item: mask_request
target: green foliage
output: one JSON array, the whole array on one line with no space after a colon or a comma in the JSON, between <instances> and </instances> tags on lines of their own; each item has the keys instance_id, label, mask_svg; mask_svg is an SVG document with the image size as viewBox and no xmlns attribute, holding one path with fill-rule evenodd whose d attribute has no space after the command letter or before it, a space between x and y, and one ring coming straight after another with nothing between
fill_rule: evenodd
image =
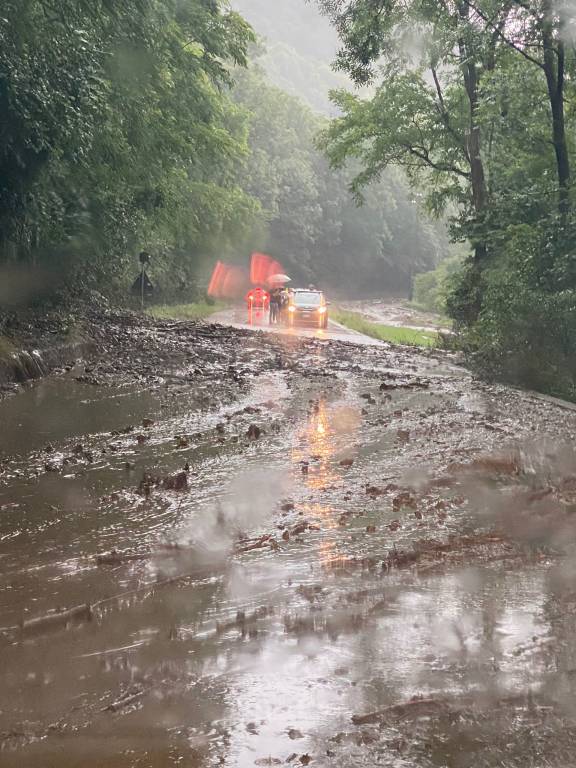
<instances>
[{"instance_id":1,"label":"green foliage","mask_svg":"<svg viewBox=\"0 0 576 768\"><path fill-rule=\"evenodd\" d=\"M263 246L282 262L296 280L318 282L331 289L345 291L347 295L362 294L367 295L408 293L412 274L431 269L448 249L447 238L441 226L435 226L419 213L418 206L400 174L390 171L366 191L364 205L358 209L348 192L355 169L332 170L315 144L317 134L326 123L300 101L269 85L259 67L253 66L238 74L234 97L250 116L248 141L251 151L242 170L242 185L249 194L259 200L268 217L269 227Z\"/></svg>"},{"instance_id":2,"label":"green foliage","mask_svg":"<svg viewBox=\"0 0 576 768\"><path fill-rule=\"evenodd\" d=\"M221 250L263 219L260 206L235 183L238 165L247 151L246 124L226 94L231 66L244 64L252 32L238 14L231 12L218 0L95 0L91 3L62 0L7 0L0 17L0 106L4 115L0 128L0 258L58 265L70 287L77 282L113 288L127 282L130 254L143 248L156 255L156 281L172 284L189 281L199 261Z\"/></svg>"},{"instance_id":3,"label":"green foliage","mask_svg":"<svg viewBox=\"0 0 576 768\"><path fill-rule=\"evenodd\" d=\"M431 347L439 346L440 336L434 332L387 325L373 322L358 313L339 309L331 312L331 317L337 322L351 329L370 337L383 341L408 346Z\"/></svg>"},{"instance_id":4,"label":"green foliage","mask_svg":"<svg viewBox=\"0 0 576 768\"><path fill-rule=\"evenodd\" d=\"M50 293L92 289L125 296L138 268L135 256L142 248L152 254L150 273L161 301L195 301L216 257L244 262L250 251L267 248L299 278L347 283L351 291L406 290L411 273L432 267L445 247L444 234L420 219L402 180L392 173L367 195L367 206L358 213L348 195L351 173L331 171L313 141L323 122L303 103L270 86L259 71L243 72L249 46L256 39L244 20L220 0L4 0L0 22L0 265L33 265L39 275L50 274ZM279 23L284 33L277 45L297 45L305 58L318 48L317 32L296 13L283 9ZM302 88L311 77L309 58L291 87ZM326 89L320 67L317 94ZM288 81L289 66L277 61ZM305 6L309 19L315 11Z\"/></svg>"},{"instance_id":5,"label":"green foliage","mask_svg":"<svg viewBox=\"0 0 576 768\"><path fill-rule=\"evenodd\" d=\"M368 100L339 91L333 95L341 113L323 133L323 144L332 163L339 168L352 160L361 167L352 184L357 196L390 165L401 165L415 188L421 189L428 207L435 214L452 211L451 234L456 242L469 242L474 253L459 265L450 259L434 272L415 278L416 300L424 306L448 310L460 332L460 342L480 372L576 399L575 377L574 314L576 222L571 211L570 168L573 151L575 47L567 45L567 30L574 18L567 6L557 13L557 5L546 0L510 3L487 0L446 3L387 0L317 0L338 30L342 44L336 63L357 82L375 81L376 93Z\"/></svg>"},{"instance_id":6,"label":"green foliage","mask_svg":"<svg viewBox=\"0 0 576 768\"><path fill-rule=\"evenodd\" d=\"M413 303L417 306L425 310L438 313L446 316L448 299L459 279L461 271L466 260L469 256L466 247L452 245L448 256L442 259L434 270L416 275L414 280Z\"/></svg>"},{"instance_id":7,"label":"green foliage","mask_svg":"<svg viewBox=\"0 0 576 768\"><path fill-rule=\"evenodd\" d=\"M483 308L479 320L464 336L472 351L472 360L477 368L497 378L504 378L517 384L569 399L576 400L576 290L572 287L548 286L538 277L542 255L551 245L548 233L526 225L511 228L509 239L497 264L488 274Z\"/></svg>"}]
</instances>

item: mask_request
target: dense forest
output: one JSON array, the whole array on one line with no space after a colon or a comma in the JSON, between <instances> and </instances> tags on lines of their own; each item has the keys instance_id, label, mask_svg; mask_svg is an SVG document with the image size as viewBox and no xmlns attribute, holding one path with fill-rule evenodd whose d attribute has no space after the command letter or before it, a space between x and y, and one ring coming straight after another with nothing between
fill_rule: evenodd
<instances>
[{"instance_id":1,"label":"dense forest","mask_svg":"<svg viewBox=\"0 0 576 768\"><path fill-rule=\"evenodd\" d=\"M288 93L302 100L315 111L327 115L337 115L337 110L330 98L330 91L337 88L354 88L353 83L344 72L334 70L331 65L336 55L338 47L338 35L328 19L321 15L315 3L304 0L281 0L275 3L272 11L270 0L233 0L232 6L241 13L265 42L265 47L261 52L261 63L272 83Z\"/></svg>"},{"instance_id":2,"label":"dense forest","mask_svg":"<svg viewBox=\"0 0 576 768\"><path fill-rule=\"evenodd\" d=\"M365 208L357 209L349 193L350 170L333 171L315 141L325 122L319 111L270 84L266 70L276 40L263 40L237 12L218 0L6 0L0 20L0 101L4 118L0 126L0 260L13 269L34 265L42 290L92 288L108 294L126 295L137 266L136 255L142 248L152 254L151 275L163 298L191 298L218 257L244 263L252 250L267 249L299 278L346 285L348 291L408 291L411 274L433 267L447 246L445 232L420 216L405 182L394 168L367 192ZM332 30L313 5L286 3L277 25L301 43L299 53L304 59L312 52L326 56L325 70L337 40ZM313 18L324 31L327 43L323 49L315 38ZM328 85L319 87L327 100Z\"/></svg>"},{"instance_id":3,"label":"dense forest","mask_svg":"<svg viewBox=\"0 0 576 768\"><path fill-rule=\"evenodd\" d=\"M431 268L445 251L447 243L442 227L436 227L421 217L398 173L391 170L381 182L370 185L361 208L357 206L348 191L354 177L351 169L331 171L323 154L315 146L315 139L326 123L299 100L268 84L260 67L253 66L237 75L233 98L250 114L249 152L244 171L243 189L258 201L269 218L262 247L282 262L291 273L303 280L318 280L336 292L368 294L407 293L411 274Z\"/></svg>"},{"instance_id":4,"label":"dense forest","mask_svg":"<svg viewBox=\"0 0 576 768\"><path fill-rule=\"evenodd\" d=\"M342 90L332 95L342 113L324 134L324 144L336 168L351 160L362 166L353 185L359 190L391 166L403 168L414 187L425 193L427 206L438 215L452 209L452 238L472 243L473 254L449 281L446 307L457 323L461 341L479 368L515 381L572 397L576 396L576 260L574 255L576 228L571 178L574 149L575 108L574 4L539 0L458 0L451 2L376 0L320 0L320 4L342 41L335 65L359 84L371 83L376 92L369 98L360 98Z\"/></svg>"}]
</instances>

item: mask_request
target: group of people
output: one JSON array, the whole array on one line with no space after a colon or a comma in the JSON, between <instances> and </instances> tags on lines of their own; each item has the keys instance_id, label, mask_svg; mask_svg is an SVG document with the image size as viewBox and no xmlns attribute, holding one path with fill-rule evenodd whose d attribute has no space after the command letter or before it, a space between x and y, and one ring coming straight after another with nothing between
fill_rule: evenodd
<instances>
[{"instance_id":1,"label":"group of people","mask_svg":"<svg viewBox=\"0 0 576 768\"><path fill-rule=\"evenodd\" d=\"M283 314L287 309L289 302L289 288L274 288L270 291L269 314L269 320L270 324L275 324L279 322Z\"/></svg>"}]
</instances>

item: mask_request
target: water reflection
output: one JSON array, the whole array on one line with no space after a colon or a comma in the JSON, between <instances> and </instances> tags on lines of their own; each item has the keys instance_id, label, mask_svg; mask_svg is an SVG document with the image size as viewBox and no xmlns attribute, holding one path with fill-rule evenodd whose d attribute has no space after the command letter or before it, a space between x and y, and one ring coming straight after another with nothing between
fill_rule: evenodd
<instances>
[{"instance_id":1,"label":"water reflection","mask_svg":"<svg viewBox=\"0 0 576 768\"><path fill-rule=\"evenodd\" d=\"M291 454L291 458L295 473L301 472L304 476L304 482L311 491L316 491L339 485L343 482L341 474L337 469L335 460L339 449L339 437L346 432L348 438L359 422L353 418L347 426L342 416L351 410L345 406L329 408L324 397L311 402L308 419L297 432Z\"/></svg>"}]
</instances>

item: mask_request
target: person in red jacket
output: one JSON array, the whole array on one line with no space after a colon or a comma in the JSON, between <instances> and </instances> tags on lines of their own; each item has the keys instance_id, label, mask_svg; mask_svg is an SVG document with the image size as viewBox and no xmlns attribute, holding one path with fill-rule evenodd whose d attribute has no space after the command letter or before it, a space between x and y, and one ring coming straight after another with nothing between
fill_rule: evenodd
<instances>
[{"instance_id":1,"label":"person in red jacket","mask_svg":"<svg viewBox=\"0 0 576 768\"><path fill-rule=\"evenodd\" d=\"M247 306L249 323L252 323L253 319L253 311L256 310L258 312L262 311L264 312L268 311L270 300L270 295L266 290L260 287L257 287L250 289L246 295L245 299Z\"/></svg>"}]
</instances>

